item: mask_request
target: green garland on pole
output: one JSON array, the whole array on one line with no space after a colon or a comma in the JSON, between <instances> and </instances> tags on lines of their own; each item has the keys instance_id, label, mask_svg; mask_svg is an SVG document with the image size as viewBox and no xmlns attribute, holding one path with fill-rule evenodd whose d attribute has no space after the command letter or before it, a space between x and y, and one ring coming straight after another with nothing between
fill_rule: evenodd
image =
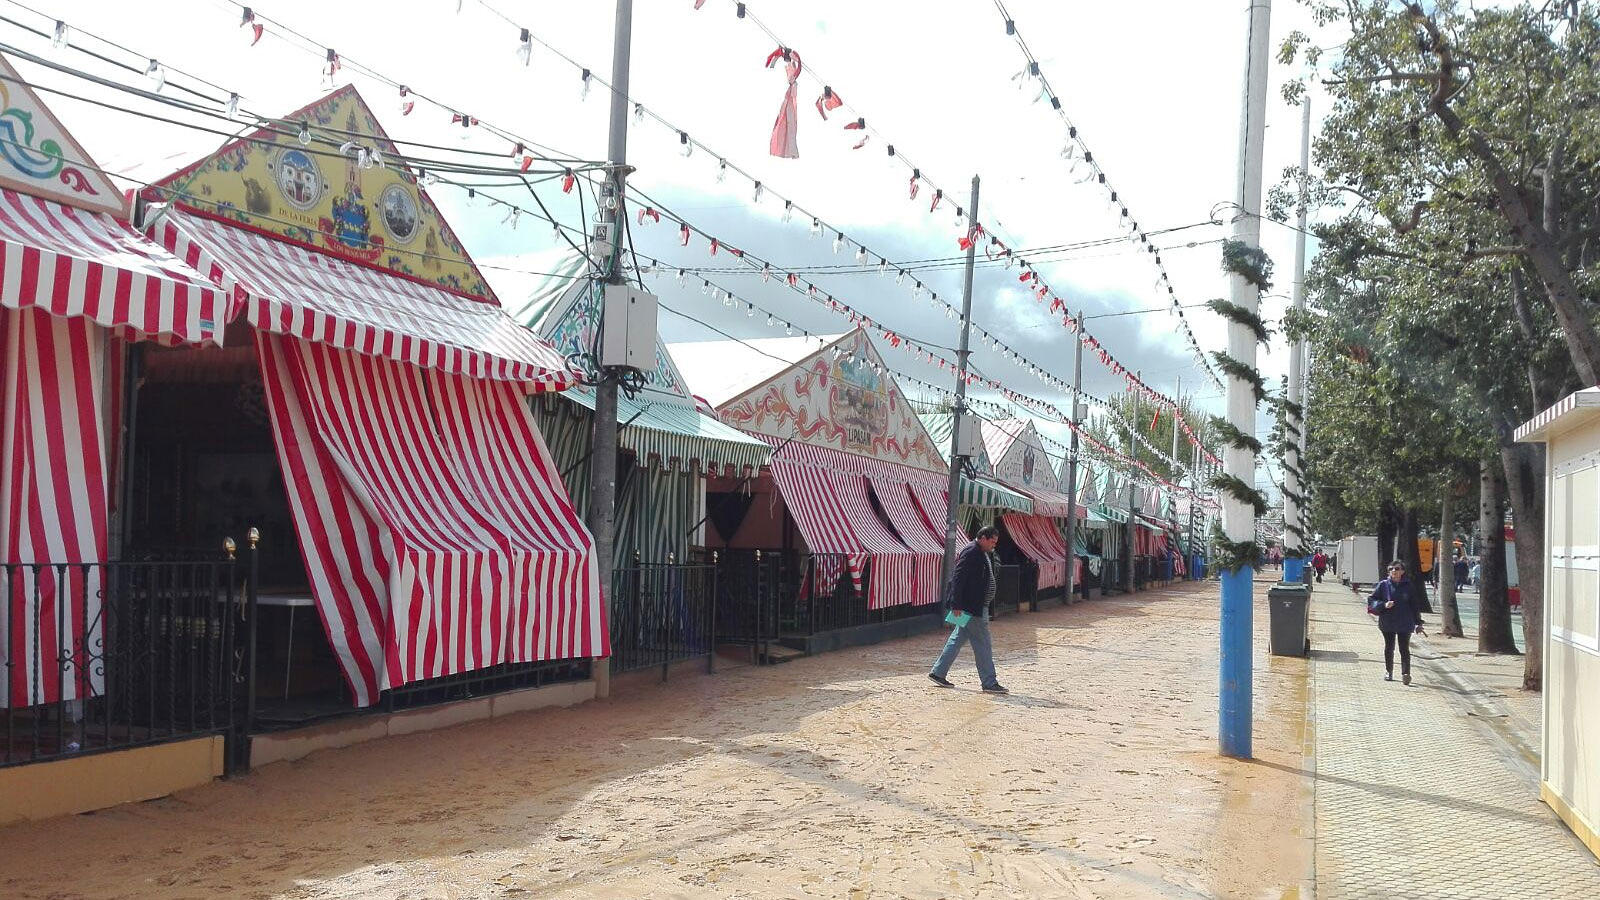
<instances>
[{"instance_id":1,"label":"green garland on pole","mask_svg":"<svg viewBox=\"0 0 1600 900\"><path fill-rule=\"evenodd\" d=\"M1249 328L1255 334L1257 342L1263 344L1268 343L1271 333L1261 317L1243 307L1221 298L1208 300L1206 305L1220 316Z\"/></svg>"},{"instance_id":2,"label":"green garland on pole","mask_svg":"<svg viewBox=\"0 0 1600 900\"><path fill-rule=\"evenodd\" d=\"M1219 368L1228 376L1238 378L1248 383L1251 387L1258 404L1268 398L1264 379L1258 371L1224 351L1210 351Z\"/></svg>"},{"instance_id":3,"label":"green garland on pole","mask_svg":"<svg viewBox=\"0 0 1600 900\"><path fill-rule=\"evenodd\" d=\"M1260 454L1263 449L1262 443L1254 437L1239 430L1224 418L1220 417L1211 417L1211 424L1213 429L1224 443L1239 449L1247 449L1256 454Z\"/></svg>"},{"instance_id":4,"label":"green garland on pole","mask_svg":"<svg viewBox=\"0 0 1600 900\"><path fill-rule=\"evenodd\" d=\"M1264 514L1267 508L1267 501L1262 493L1234 475L1223 473L1219 473L1211 477L1209 484L1213 487L1252 507L1258 517Z\"/></svg>"},{"instance_id":5,"label":"green garland on pole","mask_svg":"<svg viewBox=\"0 0 1600 900\"><path fill-rule=\"evenodd\" d=\"M1233 239L1224 239L1223 244L1223 270L1240 276L1264 293L1272 287L1273 262L1264 250Z\"/></svg>"}]
</instances>

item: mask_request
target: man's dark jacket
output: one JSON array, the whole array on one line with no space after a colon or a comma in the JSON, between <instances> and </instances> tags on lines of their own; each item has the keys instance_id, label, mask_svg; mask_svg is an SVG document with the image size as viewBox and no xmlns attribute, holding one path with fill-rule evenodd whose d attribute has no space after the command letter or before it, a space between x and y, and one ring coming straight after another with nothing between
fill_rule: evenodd
<instances>
[{"instance_id":1,"label":"man's dark jacket","mask_svg":"<svg viewBox=\"0 0 1600 900\"><path fill-rule=\"evenodd\" d=\"M977 542L972 541L958 553L945 600L949 608L979 616L983 613L990 577L989 565L984 552Z\"/></svg>"}]
</instances>

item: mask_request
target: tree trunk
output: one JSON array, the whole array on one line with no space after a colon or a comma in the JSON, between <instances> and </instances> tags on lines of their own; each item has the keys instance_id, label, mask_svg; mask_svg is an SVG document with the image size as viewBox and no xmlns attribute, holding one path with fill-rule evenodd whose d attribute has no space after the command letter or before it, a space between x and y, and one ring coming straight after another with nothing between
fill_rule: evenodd
<instances>
[{"instance_id":1,"label":"tree trunk","mask_svg":"<svg viewBox=\"0 0 1600 900\"><path fill-rule=\"evenodd\" d=\"M1501 454L1515 526L1514 549L1517 565L1524 637L1525 666L1523 686L1525 690L1538 691L1542 688L1543 589L1545 482L1544 451L1543 445L1502 443Z\"/></svg>"},{"instance_id":2,"label":"tree trunk","mask_svg":"<svg viewBox=\"0 0 1600 900\"><path fill-rule=\"evenodd\" d=\"M1463 637L1464 633L1456 601L1453 564L1454 508L1454 483L1447 483L1441 497L1441 526L1435 565L1437 575L1440 621L1440 633L1447 637Z\"/></svg>"},{"instance_id":3,"label":"tree trunk","mask_svg":"<svg viewBox=\"0 0 1600 900\"><path fill-rule=\"evenodd\" d=\"M1402 511L1398 540L1399 547L1397 556L1405 565L1409 574L1413 602L1418 610L1425 613L1433 613L1427 594L1418 539L1418 514L1416 508L1408 506Z\"/></svg>"},{"instance_id":4,"label":"tree trunk","mask_svg":"<svg viewBox=\"0 0 1600 900\"><path fill-rule=\"evenodd\" d=\"M1517 653L1513 637L1507 588L1503 510L1505 487L1500 465L1487 460L1482 465L1480 480L1480 529L1483 535L1480 560L1478 651L1490 653Z\"/></svg>"}]
</instances>

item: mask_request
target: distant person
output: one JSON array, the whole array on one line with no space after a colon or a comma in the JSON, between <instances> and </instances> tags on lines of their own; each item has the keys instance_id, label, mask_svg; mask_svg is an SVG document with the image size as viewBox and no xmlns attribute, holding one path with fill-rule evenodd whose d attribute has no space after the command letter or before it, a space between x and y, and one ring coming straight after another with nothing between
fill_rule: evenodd
<instances>
[{"instance_id":1,"label":"distant person","mask_svg":"<svg viewBox=\"0 0 1600 900\"><path fill-rule=\"evenodd\" d=\"M1396 644L1400 648L1402 679L1404 685L1412 684L1410 669L1410 635L1423 633L1423 621L1412 595L1412 586L1407 579L1404 564L1397 560L1388 566L1388 578L1378 584L1367 600L1368 613L1376 617L1384 639L1385 681L1393 681L1393 657Z\"/></svg>"},{"instance_id":2,"label":"distant person","mask_svg":"<svg viewBox=\"0 0 1600 900\"><path fill-rule=\"evenodd\" d=\"M1453 563L1453 573L1457 589L1464 589L1469 581L1470 573L1470 568L1464 554L1458 553Z\"/></svg>"},{"instance_id":3,"label":"distant person","mask_svg":"<svg viewBox=\"0 0 1600 900\"><path fill-rule=\"evenodd\" d=\"M1320 584L1327 569L1329 560L1325 553L1319 549L1313 556L1311 561L1315 576L1315 581Z\"/></svg>"},{"instance_id":4,"label":"distant person","mask_svg":"<svg viewBox=\"0 0 1600 900\"><path fill-rule=\"evenodd\" d=\"M1469 571L1469 580L1472 587L1476 590L1480 584L1481 576L1481 558L1474 558L1471 563Z\"/></svg>"},{"instance_id":5,"label":"distant person","mask_svg":"<svg viewBox=\"0 0 1600 900\"><path fill-rule=\"evenodd\" d=\"M970 641L983 692L997 694L1010 693L997 681L992 653L992 641L988 623L990 608L996 595L997 585L992 557L1000 535L996 527L981 528L975 540L959 552L946 590L947 620L954 626L945 646L928 677L941 687L953 687L947 676L963 644Z\"/></svg>"}]
</instances>

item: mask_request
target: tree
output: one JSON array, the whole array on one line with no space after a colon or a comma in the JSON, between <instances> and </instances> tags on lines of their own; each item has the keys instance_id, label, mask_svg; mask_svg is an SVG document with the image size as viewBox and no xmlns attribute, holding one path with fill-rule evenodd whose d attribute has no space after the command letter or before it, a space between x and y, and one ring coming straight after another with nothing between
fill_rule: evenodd
<instances>
[{"instance_id":1,"label":"tree","mask_svg":"<svg viewBox=\"0 0 1600 900\"><path fill-rule=\"evenodd\" d=\"M1322 74L1334 103L1314 148L1322 176L1313 182L1314 202L1341 215L1319 229L1326 318L1321 352L1347 353L1374 370L1369 400L1400 396L1383 392L1385 379L1398 377L1438 393L1434 410L1472 433L1438 434L1431 419L1414 435L1388 435L1405 444L1436 443L1433 498L1475 458L1498 459L1515 520L1525 621L1531 629L1542 627L1543 482L1542 451L1510 440L1514 427L1577 385L1595 384L1600 370L1600 344L1592 311L1600 289L1592 270L1600 231L1600 115L1600 11L1592 5L1550 4L1478 9L1443 0L1432 7L1381 0L1306 0L1320 24L1342 26L1350 35ZM1322 63L1322 55L1303 34L1288 39L1280 58ZM1542 662L1535 651L1526 659L1524 685L1539 688ZM1410 494L1402 473L1389 473L1396 497ZM1274 209L1281 214L1289 188L1274 191ZM1303 83L1286 89L1292 99L1305 89Z\"/></svg>"}]
</instances>

